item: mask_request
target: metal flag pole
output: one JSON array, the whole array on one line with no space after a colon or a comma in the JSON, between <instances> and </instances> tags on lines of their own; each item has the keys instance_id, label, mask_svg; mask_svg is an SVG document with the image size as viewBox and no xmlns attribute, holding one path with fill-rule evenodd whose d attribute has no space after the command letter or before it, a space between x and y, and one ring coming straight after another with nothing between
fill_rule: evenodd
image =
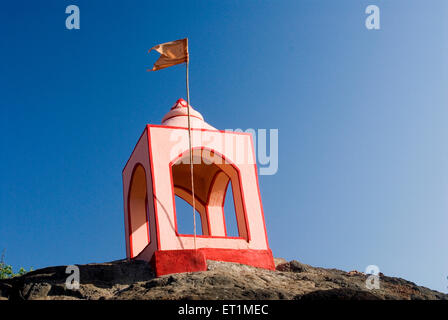
<instances>
[{"instance_id":1,"label":"metal flag pole","mask_svg":"<svg viewBox=\"0 0 448 320\"><path fill-rule=\"evenodd\" d=\"M193 220L194 228L194 249L197 250L196 243L196 225L195 204L194 181L193 157L192 144L191 128L190 117L190 108L189 85L189 63L188 42L188 38L186 38L187 55L186 70L186 80L187 102L187 108L188 130L189 145L190 167L190 173L192 193Z\"/></svg>"}]
</instances>

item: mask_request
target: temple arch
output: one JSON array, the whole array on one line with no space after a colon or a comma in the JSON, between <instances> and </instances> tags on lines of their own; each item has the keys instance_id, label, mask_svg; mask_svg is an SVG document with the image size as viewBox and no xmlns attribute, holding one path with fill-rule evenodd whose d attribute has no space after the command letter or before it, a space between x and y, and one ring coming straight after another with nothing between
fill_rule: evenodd
<instances>
[{"instance_id":1,"label":"temple arch","mask_svg":"<svg viewBox=\"0 0 448 320\"><path fill-rule=\"evenodd\" d=\"M128 203L128 211L130 251L131 257L137 256L150 242L149 220L148 215L148 208L147 185L145 169L142 165L138 163L135 166L133 171L129 188Z\"/></svg>"},{"instance_id":2,"label":"temple arch","mask_svg":"<svg viewBox=\"0 0 448 320\"><path fill-rule=\"evenodd\" d=\"M194 182L195 186L195 206L201 217L203 235L199 237L228 237L226 230L226 225L224 211L224 203L227 190L231 189L233 193L235 212L238 230L238 238L243 238L248 242L250 239L248 228L246 211L243 200L243 191L241 186L239 170L235 165L219 153L211 149L202 147L193 149ZM189 149L175 158L170 164L171 179L173 196L173 201L176 223L176 233L179 235L177 231L177 221L179 217L176 213L174 197L177 196L181 198L192 206L191 177L190 179ZM227 188L230 183L232 188Z\"/></svg>"}]
</instances>

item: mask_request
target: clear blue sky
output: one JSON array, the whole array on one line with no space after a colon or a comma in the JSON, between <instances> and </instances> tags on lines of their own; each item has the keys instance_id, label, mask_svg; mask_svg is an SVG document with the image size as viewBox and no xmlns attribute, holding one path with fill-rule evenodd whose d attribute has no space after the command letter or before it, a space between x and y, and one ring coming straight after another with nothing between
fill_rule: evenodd
<instances>
[{"instance_id":1,"label":"clear blue sky","mask_svg":"<svg viewBox=\"0 0 448 320\"><path fill-rule=\"evenodd\" d=\"M0 15L1 26L0 209L0 249L6 249L6 261L16 267L35 267L108 261L125 257L121 171L146 123L158 123L175 101L185 95L184 66L178 66L154 73L144 71L156 60L156 55L148 55L147 50L155 44L186 37L190 39L191 68L190 75L191 103L216 128L279 128L279 172L273 176L260 176L260 183L269 239L274 255L318 266L364 271L367 265L376 264L385 275L398 276L446 293L448 284L448 125L448 1L422 1L399 0L207 1L164 2L160 1L8 1L2 4ZM381 11L381 30L371 32L365 28L365 7L370 4L377 4ZM81 30L65 29L65 6L77 4L81 11Z\"/></svg>"}]
</instances>

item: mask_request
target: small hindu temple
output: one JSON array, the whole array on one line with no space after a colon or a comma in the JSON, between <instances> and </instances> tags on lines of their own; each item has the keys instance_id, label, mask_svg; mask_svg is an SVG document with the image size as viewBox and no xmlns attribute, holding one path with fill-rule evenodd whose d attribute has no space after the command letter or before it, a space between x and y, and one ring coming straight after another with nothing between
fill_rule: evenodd
<instances>
[{"instance_id":1,"label":"small hindu temple","mask_svg":"<svg viewBox=\"0 0 448 320\"><path fill-rule=\"evenodd\" d=\"M259 186L256 161L252 137L251 133L218 130L206 122L201 114L180 98L163 118L161 124L147 124L142 133L122 172L123 184L125 235L126 243L126 255L128 259L145 260L151 264L157 276L173 273L201 271L207 270L206 260L213 260L239 263L266 269L275 269L272 253L269 246ZM176 196L193 206L193 194L195 208L200 218L197 223L201 234L183 234L179 232L175 200ZM224 208L227 191L232 192L238 235L228 236ZM190 172L191 158L193 162L193 191ZM190 117L190 131L188 127L188 110ZM191 149L189 143L189 131L191 135ZM192 214L189 218L193 221Z\"/></svg>"}]
</instances>

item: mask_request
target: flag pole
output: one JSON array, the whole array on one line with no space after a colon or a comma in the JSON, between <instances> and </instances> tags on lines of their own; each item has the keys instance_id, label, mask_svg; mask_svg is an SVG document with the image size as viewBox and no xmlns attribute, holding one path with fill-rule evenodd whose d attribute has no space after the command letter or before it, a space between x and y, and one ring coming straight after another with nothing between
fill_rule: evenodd
<instances>
[{"instance_id":1,"label":"flag pole","mask_svg":"<svg viewBox=\"0 0 448 320\"><path fill-rule=\"evenodd\" d=\"M187 50L186 73L186 80L187 102L187 107L188 129L189 146L190 168L190 173L192 193L193 220L194 234L194 249L197 250L196 241L196 223L195 204L194 181L193 157L192 144L191 130L190 115L190 108L189 85L189 63L188 42L188 38L186 38L187 46Z\"/></svg>"}]
</instances>

